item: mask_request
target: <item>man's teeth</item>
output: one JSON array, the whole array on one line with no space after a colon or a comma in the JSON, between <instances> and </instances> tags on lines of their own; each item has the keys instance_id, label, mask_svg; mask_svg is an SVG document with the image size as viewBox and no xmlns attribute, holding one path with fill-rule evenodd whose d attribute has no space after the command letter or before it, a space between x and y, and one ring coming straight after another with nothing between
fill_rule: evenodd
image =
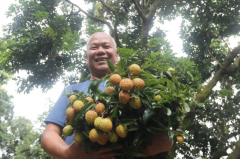
<instances>
[{"instance_id":1,"label":"man's teeth","mask_svg":"<svg viewBox=\"0 0 240 159\"><path fill-rule=\"evenodd\" d=\"M98 62L99 61L106 61L106 59L97 59L96 61Z\"/></svg>"}]
</instances>

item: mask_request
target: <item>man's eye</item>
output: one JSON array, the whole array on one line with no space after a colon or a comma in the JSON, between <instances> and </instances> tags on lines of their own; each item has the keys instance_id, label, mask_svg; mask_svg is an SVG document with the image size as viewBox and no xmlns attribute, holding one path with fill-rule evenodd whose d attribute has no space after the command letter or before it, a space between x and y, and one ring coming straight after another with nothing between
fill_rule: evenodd
<instances>
[{"instance_id":1,"label":"man's eye","mask_svg":"<svg viewBox=\"0 0 240 159\"><path fill-rule=\"evenodd\" d=\"M110 48L110 46L106 46L103 48Z\"/></svg>"}]
</instances>

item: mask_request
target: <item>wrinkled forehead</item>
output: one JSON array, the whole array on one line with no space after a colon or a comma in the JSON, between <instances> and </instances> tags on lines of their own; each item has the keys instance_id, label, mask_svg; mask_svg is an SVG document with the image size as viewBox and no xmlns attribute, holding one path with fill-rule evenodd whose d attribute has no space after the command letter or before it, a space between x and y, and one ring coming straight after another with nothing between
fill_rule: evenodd
<instances>
[{"instance_id":1,"label":"wrinkled forehead","mask_svg":"<svg viewBox=\"0 0 240 159\"><path fill-rule=\"evenodd\" d=\"M107 44L114 45L113 42L112 38L108 35L106 34L94 34L96 35L92 35L89 40L89 45L88 43L89 46L95 44Z\"/></svg>"}]
</instances>

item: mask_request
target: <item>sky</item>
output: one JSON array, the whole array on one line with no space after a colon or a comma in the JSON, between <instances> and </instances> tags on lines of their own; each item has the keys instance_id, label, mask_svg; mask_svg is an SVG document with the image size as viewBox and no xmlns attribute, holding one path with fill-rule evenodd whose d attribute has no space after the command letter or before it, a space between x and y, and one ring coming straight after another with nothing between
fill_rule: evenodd
<instances>
[{"instance_id":1,"label":"sky","mask_svg":"<svg viewBox=\"0 0 240 159\"><path fill-rule=\"evenodd\" d=\"M55 103L63 90L65 86L60 82L56 83L52 89L45 93L42 92L41 89L35 89L28 94L21 93L17 93L17 89L18 87L15 81L12 80L8 82L8 84L3 86L7 91L9 95L13 96L12 101L12 102L14 106L14 116L23 116L28 119L30 119L34 123L37 119L38 115L40 115L45 111L47 111L51 102L48 101L51 101ZM182 53L182 42L178 34L181 21L180 17L175 20L170 22L167 22L163 25L161 24L160 28L167 31L166 32L167 36L167 40L171 43L173 51L177 53ZM2 0L0 3L0 36L2 36L2 26L5 25L10 22L10 21L11 20L6 18L5 13L7 10L9 5L15 2L15 0L10 0L4 1ZM237 40L233 38L230 39L231 44L231 48L232 47L236 46L238 41L240 41L238 36L238 40ZM76 0L72 0L72 2L77 4L81 3L80 1ZM22 76L26 75L25 71L18 74ZM176 56L183 56L183 54L179 54ZM83 6L82 4L78 6Z\"/></svg>"}]
</instances>

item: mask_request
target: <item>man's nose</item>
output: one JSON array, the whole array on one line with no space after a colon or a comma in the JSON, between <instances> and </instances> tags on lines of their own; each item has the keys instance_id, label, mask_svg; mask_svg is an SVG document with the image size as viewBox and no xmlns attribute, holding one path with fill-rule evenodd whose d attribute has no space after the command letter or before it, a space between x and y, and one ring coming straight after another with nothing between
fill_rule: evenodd
<instances>
[{"instance_id":1,"label":"man's nose","mask_svg":"<svg viewBox=\"0 0 240 159\"><path fill-rule=\"evenodd\" d=\"M104 48L100 46L97 51L97 53L105 53L105 49Z\"/></svg>"}]
</instances>

